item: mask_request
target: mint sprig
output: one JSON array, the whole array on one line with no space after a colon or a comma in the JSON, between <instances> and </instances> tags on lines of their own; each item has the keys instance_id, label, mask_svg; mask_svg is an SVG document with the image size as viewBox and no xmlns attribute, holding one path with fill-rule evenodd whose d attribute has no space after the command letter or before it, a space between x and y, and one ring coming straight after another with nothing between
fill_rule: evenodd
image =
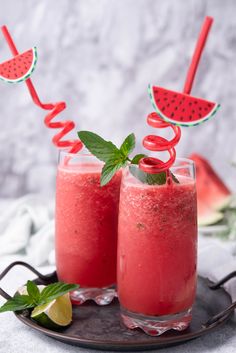
<instances>
[{"instance_id":1,"label":"mint sprig","mask_svg":"<svg viewBox=\"0 0 236 353\"><path fill-rule=\"evenodd\" d=\"M130 161L129 155L133 150L135 146L135 136L133 133L127 136L120 148L116 147L111 141L107 141L102 138L96 134L89 131L79 131L78 135L80 139L88 150L101 161L105 162L102 170L100 182L101 186L105 186L112 178L119 169L126 166Z\"/></svg>"},{"instance_id":2,"label":"mint sprig","mask_svg":"<svg viewBox=\"0 0 236 353\"><path fill-rule=\"evenodd\" d=\"M65 294L78 288L79 286L75 284L67 284L62 282L58 282L51 284L47 286L40 292L36 284L31 281L27 281L27 289L28 295L22 295L17 293L14 297L8 300L3 305L0 309L0 313L8 311L19 311L36 307L36 306L48 303L57 298Z\"/></svg>"},{"instance_id":3,"label":"mint sprig","mask_svg":"<svg viewBox=\"0 0 236 353\"><path fill-rule=\"evenodd\" d=\"M129 169L132 175L139 180L144 183L151 185L157 184L160 185L165 184L166 180L166 173L164 172L156 174L152 174L146 173L141 170L136 166L142 158L147 157L146 155L142 154L138 154L131 159L129 156L133 151L135 147L135 135L132 133L126 137L124 141L119 148L114 145L111 141L107 141L102 138L96 134L92 132L88 131L79 131L78 136L85 146L92 154L105 163L102 169L100 184L103 186L107 184L112 178L119 169L124 167L129 164ZM178 183L177 178L171 173L174 182Z\"/></svg>"}]
</instances>

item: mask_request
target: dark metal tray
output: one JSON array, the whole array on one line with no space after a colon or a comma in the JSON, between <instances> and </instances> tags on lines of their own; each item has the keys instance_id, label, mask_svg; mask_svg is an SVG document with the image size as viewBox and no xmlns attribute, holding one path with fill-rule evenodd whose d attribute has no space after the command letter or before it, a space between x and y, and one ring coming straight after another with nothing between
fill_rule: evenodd
<instances>
[{"instance_id":1,"label":"dark metal tray","mask_svg":"<svg viewBox=\"0 0 236 353\"><path fill-rule=\"evenodd\" d=\"M229 317L236 306L236 303L232 303L229 295L220 286L228 280L236 275L236 271L223 279L218 283L213 285L206 279L199 277L198 282L197 296L193 311L193 319L189 328L183 332L170 331L158 337L149 337L140 330L127 330L120 321L118 300L107 306L100 307L91 302L83 305L73 307L73 322L69 327L60 332L51 330L38 325L37 323L30 319L29 313L27 310L20 314L15 312L16 317L25 324L33 329L65 343L102 350L131 351L154 349L175 345L199 337L225 322ZM56 272L45 276L38 272L31 266L23 262L14 262L5 269L0 276L0 280L7 274L10 269L17 265L23 266L29 269L38 276L34 281L38 284L48 284L57 281ZM7 299L11 297L0 287L0 294Z\"/></svg>"}]
</instances>

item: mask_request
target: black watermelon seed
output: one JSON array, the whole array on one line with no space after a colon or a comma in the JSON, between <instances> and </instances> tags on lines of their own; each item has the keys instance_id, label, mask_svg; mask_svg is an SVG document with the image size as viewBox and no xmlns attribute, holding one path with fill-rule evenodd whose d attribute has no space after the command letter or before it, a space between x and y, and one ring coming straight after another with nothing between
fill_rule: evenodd
<instances>
[{"instance_id":1,"label":"black watermelon seed","mask_svg":"<svg viewBox=\"0 0 236 353\"><path fill-rule=\"evenodd\" d=\"M165 107L163 107L162 110L163 112L165 109Z\"/></svg>"},{"instance_id":2,"label":"black watermelon seed","mask_svg":"<svg viewBox=\"0 0 236 353\"><path fill-rule=\"evenodd\" d=\"M199 110L202 110L202 107L199 107Z\"/></svg>"},{"instance_id":3,"label":"black watermelon seed","mask_svg":"<svg viewBox=\"0 0 236 353\"><path fill-rule=\"evenodd\" d=\"M174 117L174 113L171 113L171 117Z\"/></svg>"},{"instance_id":4,"label":"black watermelon seed","mask_svg":"<svg viewBox=\"0 0 236 353\"><path fill-rule=\"evenodd\" d=\"M208 107L211 107L211 104L208 104Z\"/></svg>"},{"instance_id":5,"label":"black watermelon seed","mask_svg":"<svg viewBox=\"0 0 236 353\"><path fill-rule=\"evenodd\" d=\"M177 94L176 94L172 97L176 98L177 96Z\"/></svg>"},{"instance_id":6,"label":"black watermelon seed","mask_svg":"<svg viewBox=\"0 0 236 353\"><path fill-rule=\"evenodd\" d=\"M199 102L195 101L194 100L194 104L197 104Z\"/></svg>"},{"instance_id":7,"label":"black watermelon seed","mask_svg":"<svg viewBox=\"0 0 236 353\"><path fill-rule=\"evenodd\" d=\"M192 113L195 113L195 110L192 110Z\"/></svg>"},{"instance_id":8,"label":"black watermelon seed","mask_svg":"<svg viewBox=\"0 0 236 353\"><path fill-rule=\"evenodd\" d=\"M175 103L175 100L172 100L171 103Z\"/></svg>"},{"instance_id":9,"label":"black watermelon seed","mask_svg":"<svg viewBox=\"0 0 236 353\"><path fill-rule=\"evenodd\" d=\"M200 118L202 117L200 113L198 114Z\"/></svg>"},{"instance_id":10,"label":"black watermelon seed","mask_svg":"<svg viewBox=\"0 0 236 353\"><path fill-rule=\"evenodd\" d=\"M167 101L167 98L164 98L164 101Z\"/></svg>"},{"instance_id":11,"label":"black watermelon seed","mask_svg":"<svg viewBox=\"0 0 236 353\"><path fill-rule=\"evenodd\" d=\"M193 105L192 104L192 102L189 102L189 106Z\"/></svg>"},{"instance_id":12,"label":"black watermelon seed","mask_svg":"<svg viewBox=\"0 0 236 353\"><path fill-rule=\"evenodd\" d=\"M180 120L183 121L183 117L180 117Z\"/></svg>"},{"instance_id":13,"label":"black watermelon seed","mask_svg":"<svg viewBox=\"0 0 236 353\"><path fill-rule=\"evenodd\" d=\"M157 102L160 102L160 99L157 99Z\"/></svg>"},{"instance_id":14,"label":"black watermelon seed","mask_svg":"<svg viewBox=\"0 0 236 353\"><path fill-rule=\"evenodd\" d=\"M189 119L192 120L192 116L190 114Z\"/></svg>"},{"instance_id":15,"label":"black watermelon seed","mask_svg":"<svg viewBox=\"0 0 236 353\"><path fill-rule=\"evenodd\" d=\"M179 104L182 104L183 103L182 99Z\"/></svg>"},{"instance_id":16,"label":"black watermelon seed","mask_svg":"<svg viewBox=\"0 0 236 353\"><path fill-rule=\"evenodd\" d=\"M185 112L185 108L184 109L183 107L182 112Z\"/></svg>"},{"instance_id":17,"label":"black watermelon seed","mask_svg":"<svg viewBox=\"0 0 236 353\"><path fill-rule=\"evenodd\" d=\"M167 106L168 107L171 105L168 103Z\"/></svg>"},{"instance_id":18,"label":"black watermelon seed","mask_svg":"<svg viewBox=\"0 0 236 353\"><path fill-rule=\"evenodd\" d=\"M178 106L176 106L175 109L176 111L178 108Z\"/></svg>"}]
</instances>

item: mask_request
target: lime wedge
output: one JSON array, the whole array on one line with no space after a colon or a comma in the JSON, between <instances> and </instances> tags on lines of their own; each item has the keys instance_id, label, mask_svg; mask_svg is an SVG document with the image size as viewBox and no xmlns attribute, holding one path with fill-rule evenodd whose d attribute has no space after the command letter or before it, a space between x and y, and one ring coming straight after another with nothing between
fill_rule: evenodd
<instances>
[{"instance_id":1,"label":"lime wedge","mask_svg":"<svg viewBox=\"0 0 236 353\"><path fill-rule=\"evenodd\" d=\"M43 326L50 328L57 328L55 329L61 328L67 326L71 323L72 319L72 305L70 299L69 293L59 297L48 303L35 307L30 316L36 321Z\"/></svg>"}]
</instances>

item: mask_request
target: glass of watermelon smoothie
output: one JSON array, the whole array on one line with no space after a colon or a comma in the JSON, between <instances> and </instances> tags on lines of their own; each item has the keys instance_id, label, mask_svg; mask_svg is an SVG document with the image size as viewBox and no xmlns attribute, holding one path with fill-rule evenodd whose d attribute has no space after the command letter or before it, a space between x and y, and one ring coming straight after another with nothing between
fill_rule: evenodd
<instances>
[{"instance_id":1,"label":"glass of watermelon smoothie","mask_svg":"<svg viewBox=\"0 0 236 353\"><path fill-rule=\"evenodd\" d=\"M103 187L100 186L100 175L103 164L90 154L71 154L64 152L60 152L56 186L56 264L59 280L66 282L79 284L80 288L71 294L72 301L76 304L80 304L89 299L95 300L97 304L102 305L109 304L116 295L115 285L116 281L117 226L118 220L118 209L121 175L121 171L116 174L109 184Z\"/></svg>"},{"instance_id":2,"label":"glass of watermelon smoothie","mask_svg":"<svg viewBox=\"0 0 236 353\"><path fill-rule=\"evenodd\" d=\"M170 329L183 330L188 326L191 320L192 306L195 300L196 282L197 242L197 206L194 165L192 161L185 159L177 159L171 170L178 180L179 184L167 178L167 183L160 185L150 185L142 183L131 175L128 168L124 170L121 185L118 230L118 294L121 306L121 314L124 324L129 328L141 327L149 335L159 335Z\"/></svg>"}]
</instances>

